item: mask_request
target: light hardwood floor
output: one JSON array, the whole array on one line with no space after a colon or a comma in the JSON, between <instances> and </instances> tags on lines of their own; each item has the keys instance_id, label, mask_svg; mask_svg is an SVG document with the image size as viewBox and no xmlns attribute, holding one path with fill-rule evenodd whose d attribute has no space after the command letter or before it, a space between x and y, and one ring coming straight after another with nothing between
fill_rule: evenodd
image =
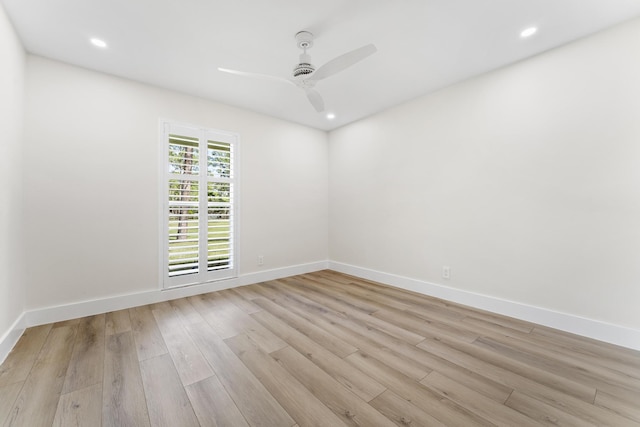
<instances>
[{"instance_id":1,"label":"light hardwood floor","mask_svg":"<svg viewBox=\"0 0 640 427\"><path fill-rule=\"evenodd\" d=\"M528 426L532 425L615 426L640 426L640 353L607 344L329 271L310 274L42 326L28 329L0 369L0 425L11 426L283 426Z\"/></svg>"}]
</instances>

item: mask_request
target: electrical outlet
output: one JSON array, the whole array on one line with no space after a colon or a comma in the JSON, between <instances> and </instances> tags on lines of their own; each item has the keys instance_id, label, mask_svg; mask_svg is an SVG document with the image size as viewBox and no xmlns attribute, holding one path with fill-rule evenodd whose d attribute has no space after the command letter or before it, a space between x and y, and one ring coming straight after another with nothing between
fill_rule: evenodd
<instances>
[{"instance_id":1,"label":"electrical outlet","mask_svg":"<svg viewBox=\"0 0 640 427\"><path fill-rule=\"evenodd\" d=\"M451 277L451 271L449 266L443 266L442 269L442 277L447 280L449 280Z\"/></svg>"},{"instance_id":2,"label":"electrical outlet","mask_svg":"<svg viewBox=\"0 0 640 427\"><path fill-rule=\"evenodd\" d=\"M259 255L258 258L257 262L258 266L260 266L264 265L264 257L263 255Z\"/></svg>"}]
</instances>

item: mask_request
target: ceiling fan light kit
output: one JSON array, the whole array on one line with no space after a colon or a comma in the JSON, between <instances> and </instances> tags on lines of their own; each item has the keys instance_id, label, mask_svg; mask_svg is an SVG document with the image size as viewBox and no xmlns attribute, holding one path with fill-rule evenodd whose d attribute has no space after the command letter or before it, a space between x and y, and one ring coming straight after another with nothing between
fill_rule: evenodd
<instances>
[{"instance_id":1,"label":"ceiling fan light kit","mask_svg":"<svg viewBox=\"0 0 640 427\"><path fill-rule=\"evenodd\" d=\"M304 90L308 100L317 112L324 112L324 102L320 94L313 89L317 81L324 79L338 73L355 64L363 60L377 51L376 47L372 44L367 45L336 57L317 69L312 65L310 56L307 52L313 45L313 34L307 31L299 31L295 36L298 47L303 50L299 57L299 63L293 68L292 79L249 72L238 71L225 68L218 68L219 71L247 77L252 77L275 80L291 83Z\"/></svg>"}]
</instances>

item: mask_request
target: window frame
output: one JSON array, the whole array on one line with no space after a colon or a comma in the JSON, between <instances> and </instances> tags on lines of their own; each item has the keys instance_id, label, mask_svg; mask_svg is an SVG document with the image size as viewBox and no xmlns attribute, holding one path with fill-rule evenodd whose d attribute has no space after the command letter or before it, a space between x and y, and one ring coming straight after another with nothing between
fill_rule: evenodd
<instances>
[{"instance_id":1,"label":"window frame","mask_svg":"<svg viewBox=\"0 0 640 427\"><path fill-rule=\"evenodd\" d=\"M160 151L159 155L160 163L159 227L160 244L159 269L161 289L171 289L219 281L238 277L238 247L239 237L238 233L239 225L238 201L239 189L239 135L236 133L189 124L161 118L159 122ZM197 181L199 190L198 211L206 215L199 215L199 268L199 272L173 276L169 275L169 203L170 181L177 176L169 172L169 135L177 135L198 138L199 158L199 174L181 178ZM230 186L230 267L221 269L209 271L207 261L208 239L208 229L209 225L206 214L208 207L207 189L210 182L228 182ZM231 176L227 179L222 177L209 176L207 172L207 151L209 140L229 144L231 152L230 161Z\"/></svg>"}]
</instances>

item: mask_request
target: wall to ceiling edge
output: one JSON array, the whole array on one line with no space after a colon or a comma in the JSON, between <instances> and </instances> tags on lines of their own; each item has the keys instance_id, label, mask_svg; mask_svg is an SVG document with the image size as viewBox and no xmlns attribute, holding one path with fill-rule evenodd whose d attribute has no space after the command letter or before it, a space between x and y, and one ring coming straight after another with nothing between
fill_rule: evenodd
<instances>
[{"instance_id":1,"label":"wall to ceiling edge","mask_svg":"<svg viewBox=\"0 0 640 427\"><path fill-rule=\"evenodd\" d=\"M597 338L607 340L606 332L617 328L627 335L626 343L640 349L640 78L640 56L636 55L640 32L640 20L636 19L607 31L420 98L331 132L329 153L330 259L344 270L389 282L403 283L409 288L493 309L496 304L509 306L505 313L588 334L588 327L574 327L576 323L596 325L604 331ZM442 266L450 267L451 279L442 279Z\"/></svg>"}]
</instances>

